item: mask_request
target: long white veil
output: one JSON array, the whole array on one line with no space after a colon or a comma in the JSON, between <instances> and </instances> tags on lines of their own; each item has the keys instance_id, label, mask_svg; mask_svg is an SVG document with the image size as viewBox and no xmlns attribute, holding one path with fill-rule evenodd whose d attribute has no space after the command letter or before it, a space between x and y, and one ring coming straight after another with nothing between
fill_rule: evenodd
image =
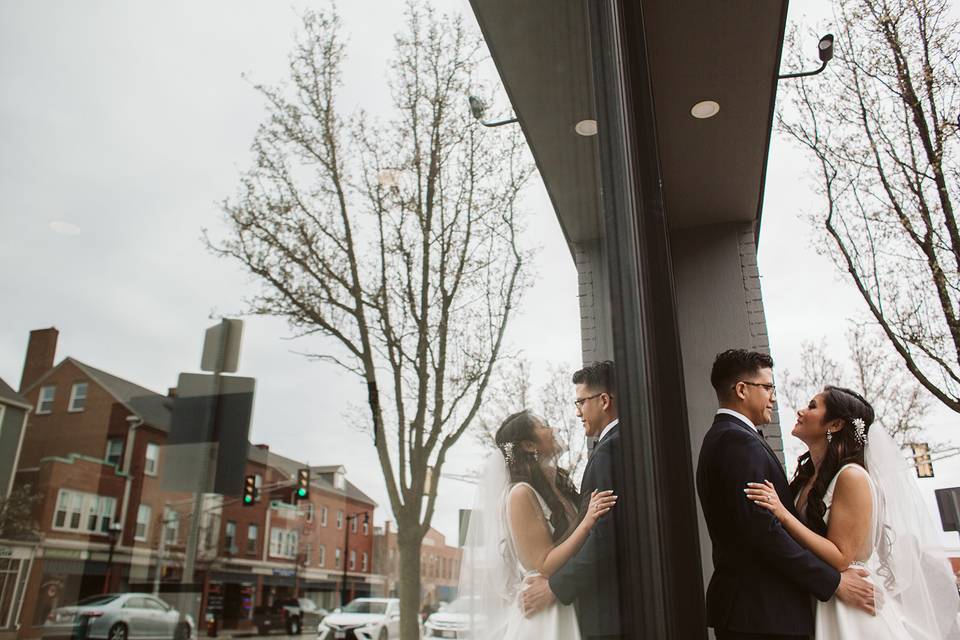
<instances>
[{"instance_id":1,"label":"long white veil","mask_svg":"<svg viewBox=\"0 0 960 640\"><path fill-rule=\"evenodd\" d=\"M883 606L883 598L894 598L901 603L904 624L914 639L960 639L957 619L960 603L954 577L936 532L937 528L922 498L913 470L893 440L878 423L869 430L864 462L877 490L875 498L876 552L876 566L870 567L877 575L882 591L878 596L878 605Z\"/></svg>"},{"instance_id":2,"label":"long white veil","mask_svg":"<svg viewBox=\"0 0 960 640\"><path fill-rule=\"evenodd\" d=\"M509 476L504 457L496 450L485 461L469 522L460 573L459 597L464 599L470 618L471 638L487 640L501 637L507 623L508 611L515 599L520 580L520 574L516 555L504 512L504 497L509 485Z\"/></svg>"}]
</instances>

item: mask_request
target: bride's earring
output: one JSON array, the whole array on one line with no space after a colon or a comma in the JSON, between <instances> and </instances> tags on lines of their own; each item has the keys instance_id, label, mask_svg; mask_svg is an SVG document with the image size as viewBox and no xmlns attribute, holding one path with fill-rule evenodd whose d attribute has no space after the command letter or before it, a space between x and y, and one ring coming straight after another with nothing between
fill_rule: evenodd
<instances>
[{"instance_id":1,"label":"bride's earring","mask_svg":"<svg viewBox=\"0 0 960 640\"><path fill-rule=\"evenodd\" d=\"M534 460L538 462L540 458L540 454L538 450L534 449L532 453L534 458Z\"/></svg>"},{"instance_id":2,"label":"bride's earring","mask_svg":"<svg viewBox=\"0 0 960 640\"><path fill-rule=\"evenodd\" d=\"M826 434L827 443L829 444L832 442L832 438L833 434L831 431L827 431Z\"/></svg>"}]
</instances>

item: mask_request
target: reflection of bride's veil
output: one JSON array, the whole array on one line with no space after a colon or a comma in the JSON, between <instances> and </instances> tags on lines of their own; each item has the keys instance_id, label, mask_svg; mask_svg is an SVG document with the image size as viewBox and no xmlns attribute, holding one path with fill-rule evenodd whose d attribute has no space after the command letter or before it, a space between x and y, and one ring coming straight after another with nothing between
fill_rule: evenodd
<instances>
[{"instance_id":1,"label":"reflection of bride's veil","mask_svg":"<svg viewBox=\"0 0 960 640\"><path fill-rule=\"evenodd\" d=\"M914 638L943 638L960 639L957 619L960 603L954 578L936 533L936 528L928 512L911 468L892 439L878 423L869 430L865 456L866 467L877 490L874 503L876 565L869 568L877 574L879 586L884 591L878 598L878 606L882 606L885 598L895 598L901 605L904 624Z\"/></svg>"},{"instance_id":2,"label":"reflection of bride's veil","mask_svg":"<svg viewBox=\"0 0 960 640\"><path fill-rule=\"evenodd\" d=\"M488 456L481 474L470 518L462 559L458 595L465 603L465 610L470 617L470 629L477 638L498 638L505 628L509 610L514 600L520 580L517 558L505 521L503 506L504 495L509 485L509 477L505 462L498 450Z\"/></svg>"}]
</instances>

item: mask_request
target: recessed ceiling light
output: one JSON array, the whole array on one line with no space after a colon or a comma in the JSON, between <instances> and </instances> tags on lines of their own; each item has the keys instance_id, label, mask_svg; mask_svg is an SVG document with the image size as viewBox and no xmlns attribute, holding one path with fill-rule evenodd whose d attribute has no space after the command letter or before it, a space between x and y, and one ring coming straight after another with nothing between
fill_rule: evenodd
<instances>
[{"instance_id":1,"label":"recessed ceiling light","mask_svg":"<svg viewBox=\"0 0 960 640\"><path fill-rule=\"evenodd\" d=\"M710 100L707 100L696 103L691 109L691 115L696 118L701 119L705 119L713 117L719 112L720 108L719 104L717 102Z\"/></svg>"},{"instance_id":2,"label":"recessed ceiling light","mask_svg":"<svg viewBox=\"0 0 960 640\"><path fill-rule=\"evenodd\" d=\"M596 135L598 130L597 121L592 119L585 119L577 122L574 128L579 135L587 137Z\"/></svg>"},{"instance_id":3,"label":"recessed ceiling light","mask_svg":"<svg viewBox=\"0 0 960 640\"><path fill-rule=\"evenodd\" d=\"M49 223L49 228L58 234L74 236L80 234L80 229L78 226L68 222L60 221L54 221Z\"/></svg>"}]
</instances>

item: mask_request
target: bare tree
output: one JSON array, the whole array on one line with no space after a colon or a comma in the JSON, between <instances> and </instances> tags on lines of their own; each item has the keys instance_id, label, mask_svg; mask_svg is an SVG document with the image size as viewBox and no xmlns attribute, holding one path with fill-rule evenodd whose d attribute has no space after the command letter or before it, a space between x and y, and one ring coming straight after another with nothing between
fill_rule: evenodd
<instances>
[{"instance_id":1,"label":"bare tree","mask_svg":"<svg viewBox=\"0 0 960 640\"><path fill-rule=\"evenodd\" d=\"M844 365L831 357L825 340L818 343L804 342L801 348L801 368L798 374L785 369L779 379L780 408L795 411L806 406L811 398L829 384L849 387L862 393L875 409L875 424L882 426L902 448L929 440L924 423L931 409L931 396L904 368L900 360L881 337L871 333L862 325L855 325L847 332L847 340L849 373ZM931 453L939 458L955 454L957 449L948 443L930 443Z\"/></svg>"},{"instance_id":2,"label":"bare tree","mask_svg":"<svg viewBox=\"0 0 960 640\"><path fill-rule=\"evenodd\" d=\"M960 413L960 235L955 208L960 180L958 114L960 30L947 0L835 0L836 56L824 75L783 83L788 99L779 116L779 127L815 157L818 188L827 209L814 217L830 239L830 252L841 270L848 274L872 316L913 377L938 401ZM788 45L792 64L799 66L811 40L793 34Z\"/></svg>"},{"instance_id":3,"label":"bare tree","mask_svg":"<svg viewBox=\"0 0 960 640\"><path fill-rule=\"evenodd\" d=\"M554 428L555 435L563 450L557 461L559 467L566 471L574 479L583 471L587 458L587 444L582 424L576 419L573 401L572 369L564 363L546 363L546 377L542 385L535 389L532 379L530 362L524 358L516 358L502 362L492 382L491 392L478 418L476 436L481 443L491 448L495 446L494 436L502 421L510 414L526 409L533 411L544 418L549 425Z\"/></svg>"},{"instance_id":4,"label":"bare tree","mask_svg":"<svg viewBox=\"0 0 960 640\"><path fill-rule=\"evenodd\" d=\"M10 539L17 539L36 540L39 535L35 510L42 497L34 491L33 486L29 484L17 485L6 497L0 497L0 537Z\"/></svg>"},{"instance_id":5,"label":"bare tree","mask_svg":"<svg viewBox=\"0 0 960 640\"><path fill-rule=\"evenodd\" d=\"M503 347L504 332L526 286L528 254L521 246L518 198L533 169L518 128L485 131L470 118L465 96L476 91L476 67L483 50L480 37L467 29L459 16L440 16L418 2L410 2L389 70L393 119L381 124L362 112L347 118L338 109L344 51L341 22L335 12L308 12L290 60L287 87L255 86L267 101L270 117L259 129L252 146L255 164L243 177L239 194L223 204L229 231L225 238L208 241L213 252L239 261L263 286L250 303L250 313L285 317L297 336L326 336L324 351L309 355L353 374L365 385L374 444L397 526L400 559L401 637L418 638L421 544L433 517L441 471L449 451L474 420Z\"/></svg>"}]
</instances>

